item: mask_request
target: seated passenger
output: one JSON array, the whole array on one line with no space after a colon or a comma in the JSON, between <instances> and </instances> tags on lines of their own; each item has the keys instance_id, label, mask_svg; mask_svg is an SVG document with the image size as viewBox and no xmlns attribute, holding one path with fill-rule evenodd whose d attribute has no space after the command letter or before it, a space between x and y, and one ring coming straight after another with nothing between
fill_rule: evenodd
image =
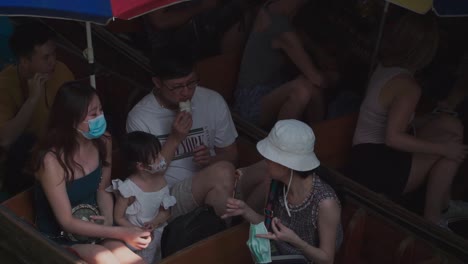
<instances>
[{"instance_id":1,"label":"seated passenger","mask_svg":"<svg viewBox=\"0 0 468 264\"><path fill-rule=\"evenodd\" d=\"M24 24L15 28L10 40L10 47L17 60L17 64L8 66L0 73L0 147L8 151L6 161L5 170L6 178L5 182L7 190L12 194L19 192L32 184L34 177L22 171L30 157L30 152L37 139L43 136L50 109L59 88L62 84L73 79L73 75L64 64L56 60L56 48L53 34L46 26L39 24Z\"/></svg>"},{"instance_id":2,"label":"seated passenger","mask_svg":"<svg viewBox=\"0 0 468 264\"><path fill-rule=\"evenodd\" d=\"M258 213L243 201L232 198L228 199L226 213L222 216L225 218L240 215L252 224L271 221L272 232L264 235L256 235L260 237L270 239L280 255L303 255L312 263L333 263L336 248L342 243L342 231L340 221L340 203L333 189L326 183L321 180L318 174L320 163L314 152L315 136L311 128L304 123L296 120L283 120L277 122L267 137L257 143L257 149L265 159L259 163L254 165L257 169L261 166L262 170L255 171L256 174L266 174L269 178L278 182L271 208L267 208L273 215L268 217ZM253 172L251 167L242 170L241 182Z\"/></svg>"},{"instance_id":3,"label":"seated passenger","mask_svg":"<svg viewBox=\"0 0 468 264\"><path fill-rule=\"evenodd\" d=\"M171 194L176 197L177 203L172 209L172 219L189 212L202 205L207 204L213 207L218 216L224 213L226 200L233 190L234 180L234 165L237 161L236 131L229 108L221 95L214 91L198 85L198 78L194 70L193 61L185 54L184 50L177 50L153 61L153 71L155 75L152 79L154 86L153 90L135 105L128 115L127 122L127 132L142 131L156 135L162 144L161 153L167 160L171 160L165 173L165 177L171 190Z\"/></svg>"},{"instance_id":4,"label":"seated passenger","mask_svg":"<svg viewBox=\"0 0 468 264\"><path fill-rule=\"evenodd\" d=\"M448 206L452 181L461 163L466 158L467 146L463 145L463 127L460 121L454 117L444 113L434 114L424 123L411 127L415 110L421 95L421 88L414 76L415 72L425 67L432 59L437 49L439 37L436 21L431 17L407 13L389 31L384 32L383 45L380 54L380 63L371 77L365 98L362 104L353 141L353 147L351 159L351 177L373 190L394 198L426 184L426 197L424 209L424 217L435 224L441 220L441 211Z\"/></svg>"},{"instance_id":5,"label":"seated passenger","mask_svg":"<svg viewBox=\"0 0 468 264\"><path fill-rule=\"evenodd\" d=\"M168 186L164 176L164 172L166 168L167 162L160 152L161 148L159 140L153 135L144 132L136 131L126 135L121 148L125 168L127 169L124 181L117 179L112 181L112 185L105 190L116 192L116 202L114 212L115 221L119 226L138 227L143 228L152 233L152 240L148 247L135 252L148 263L155 263L161 259L161 237L165 226L170 215L169 208L173 206L176 202L175 197L170 195Z\"/></svg>"},{"instance_id":6,"label":"seated passenger","mask_svg":"<svg viewBox=\"0 0 468 264\"><path fill-rule=\"evenodd\" d=\"M146 248L151 239L149 232L137 227L119 226L113 226L113 196L104 189L111 184L111 177L110 172L112 144L110 135L105 134L106 124L100 101L93 87L75 82L70 82L63 85L51 107L51 112L45 138L40 143L36 158L36 171L35 199L36 223L39 231L49 238L62 245L70 247L77 252L79 256L89 263L145 263L142 259L125 246L124 242L136 249ZM106 238L94 245L89 237Z\"/></svg>"},{"instance_id":7,"label":"seated passenger","mask_svg":"<svg viewBox=\"0 0 468 264\"><path fill-rule=\"evenodd\" d=\"M244 118L263 127L271 127L277 119L301 119L306 108L310 107L315 121L323 119L325 112L325 108L323 100L323 91L326 85L325 79L307 54L299 37L292 26L290 21L296 13L304 4L305 0L280 0L276 1L268 0L260 10L254 23L252 31L249 37L243 54L235 96L234 110L238 112ZM289 68L289 59L299 71L299 76Z\"/></svg>"}]
</instances>

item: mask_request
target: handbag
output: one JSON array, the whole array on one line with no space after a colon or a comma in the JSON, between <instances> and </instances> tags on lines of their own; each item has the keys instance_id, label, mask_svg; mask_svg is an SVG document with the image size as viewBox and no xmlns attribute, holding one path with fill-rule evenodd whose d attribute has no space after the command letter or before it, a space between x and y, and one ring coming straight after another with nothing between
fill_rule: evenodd
<instances>
[{"instance_id":1,"label":"handbag","mask_svg":"<svg viewBox=\"0 0 468 264\"><path fill-rule=\"evenodd\" d=\"M100 213L98 207L90 204L80 204L72 208L72 216L75 218L80 219L84 221L91 221L91 216L96 216L100 215ZM74 234L67 232L63 231L60 233L64 236L63 237L73 242L76 242L86 244L93 244L101 240L101 238L90 237Z\"/></svg>"},{"instance_id":2,"label":"handbag","mask_svg":"<svg viewBox=\"0 0 468 264\"><path fill-rule=\"evenodd\" d=\"M169 223L164 229L161 240L161 251L162 259L178 251L199 241L226 229L226 224L221 218L216 215L212 207L208 206L202 206L184 215L179 216Z\"/></svg>"}]
</instances>

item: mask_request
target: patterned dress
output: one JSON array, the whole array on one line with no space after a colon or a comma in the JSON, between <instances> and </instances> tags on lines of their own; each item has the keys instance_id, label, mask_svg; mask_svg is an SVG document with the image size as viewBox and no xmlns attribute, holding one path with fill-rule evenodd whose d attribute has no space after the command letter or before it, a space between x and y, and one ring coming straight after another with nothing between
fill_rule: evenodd
<instances>
[{"instance_id":1,"label":"patterned dress","mask_svg":"<svg viewBox=\"0 0 468 264\"><path fill-rule=\"evenodd\" d=\"M289 217L284 204L284 196L282 188L278 188L278 195L273 204L274 215L281 220L281 223L292 230L302 239L317 248L320 244L318 232L318 227L319 205L323 200L330 199L336 200L339 204L339 201L333 189L327 184L321 180L318 176L314 174L313 179L313 187L307 198L300 205L294 205L288 204L289 210L290 208L291 217ZM278 255L302 255L302 252L287 242L281 241L273 241L273 245L276 249ZM341 224L340 224L337 231L337 237L336 244L337 248L340 246L343 239L343 234Z\"/></svg>"}]
</instances>

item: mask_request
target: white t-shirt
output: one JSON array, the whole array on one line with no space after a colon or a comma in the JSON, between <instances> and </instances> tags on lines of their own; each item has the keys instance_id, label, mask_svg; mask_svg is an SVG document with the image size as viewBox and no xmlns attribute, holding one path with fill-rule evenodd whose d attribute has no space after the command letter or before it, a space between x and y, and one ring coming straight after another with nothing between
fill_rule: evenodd
<instances>
[{"instance_id":1,"label":"white t-shirt","mask_svg":"<svg viewBox=\"0 0 468 264\"><path fill-rule=\"evenodd\" d=\"M178 147L173 160L170 164L165 175L167 182L170 187L176 183L192 176L202 168L193 161L193 149L202 144L206 145L210 149L211 155L215 155L214 147L222 148L233 144L238 135L231 116L229 108L221 95L214 91L198 86L196 89L191 102L193 124L188 136L181 143ZM156 135L163 145L164 144L171 130L173 121L176 115L175 111L161 107L152 92L143 98L130 112L128 115L126 128L127 132L138 131L143 131Z\"/></svg>"}]
</instances>

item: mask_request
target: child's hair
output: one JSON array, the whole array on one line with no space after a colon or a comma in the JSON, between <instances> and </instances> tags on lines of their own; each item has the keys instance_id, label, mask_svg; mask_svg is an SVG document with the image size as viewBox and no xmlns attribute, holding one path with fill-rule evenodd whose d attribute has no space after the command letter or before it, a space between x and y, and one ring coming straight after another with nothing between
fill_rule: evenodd
<instances>
[{"instance_id":1,"label":"child's hair","mask_svg":"<svg viewBox=\"0 0 468 264\"><path fill-rule=\"evenodd\" d=\"M157 137L151 134L145 132L139 131L135 131L130 133L129 133L123 137L121 148L122 161L126 169L125 178L136 172L136 168L137 162L148 164L153 160L157 158L159 153L161 150L161 146L160 142Z\"/></svg>"}]
</instances>

